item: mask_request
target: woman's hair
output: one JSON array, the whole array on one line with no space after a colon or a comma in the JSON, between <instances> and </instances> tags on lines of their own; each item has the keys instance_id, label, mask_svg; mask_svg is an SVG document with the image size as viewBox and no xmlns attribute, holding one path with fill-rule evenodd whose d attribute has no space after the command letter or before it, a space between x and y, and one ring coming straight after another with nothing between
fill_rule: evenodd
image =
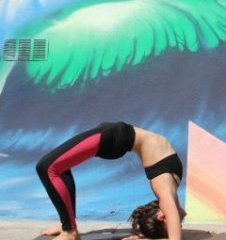
<instances>
[{"instance_id":1,"label":"woman's hair","mask_svg":"<svg viewBox=\"0 0 226 240\"><path fill-rule=\"evenodd\" d=\"M164 222L157 219L157 212L160 210L158 201L153 201L143 206L140 206L133 211L129 219L132 224L132 233L136 235L143 235L146 237L154 239L162 238L166 238L169 236L168 235L164 227Z\"/></svg>"}]
</instances>

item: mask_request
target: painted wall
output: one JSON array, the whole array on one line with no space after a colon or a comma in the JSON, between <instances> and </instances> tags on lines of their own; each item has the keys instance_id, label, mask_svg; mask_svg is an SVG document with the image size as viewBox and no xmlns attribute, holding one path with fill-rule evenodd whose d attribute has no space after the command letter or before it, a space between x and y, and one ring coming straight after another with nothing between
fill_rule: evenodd
<instances>
[{"instance_id":1,"label":"painted wall","mask_svg":"<svg viewBox=\"0 0 226 240\"><path fill-rule=\"evenodd\" d=\"M164 135L172 142L183 161L185 175L179 190L179 195L189 214L187 218L189 222L226 222L225 205L226 197L222 190L226 187L225 173L226 163L225 136L226 64L226 0L182 0L158 0L78 1L61 0L57 2L41 0L2 0L0 4L0 39L1 43L0 70L0 218L22 218L55 219L57 215L35 172L35 165L40 157L68 138L101 122L122 120ZM133 209L138 205L146 203L154 198L146 181L142 167L135 154L130 153L118 161L107 161L95 158L73 169L77 188L77 211L79 219L126 220ZM42 39L46 41L42 48L35 41ZM38 47L43 56L33 54Z\"/></svg>"}]
</instances>

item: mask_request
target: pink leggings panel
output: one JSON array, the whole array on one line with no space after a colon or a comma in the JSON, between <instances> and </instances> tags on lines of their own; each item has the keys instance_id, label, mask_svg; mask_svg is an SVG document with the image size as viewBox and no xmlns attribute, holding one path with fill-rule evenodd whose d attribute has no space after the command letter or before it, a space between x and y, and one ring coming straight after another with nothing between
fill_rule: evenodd
<instances>
[{"instance_id":1,"label":"pink leggings panel","mask_svg":"<svg viewBox=\"0 0 226 240\"><path fill-rule=\"evenodd\" d=\"M96 155L96 154L98 150L101 136L100 132L96 134L88 137L68 150L54 161L52 163L49 167L48 170L48 175L50 180L56 191L62 200L66 207L70 220L71 227L72 229L76 229L76 225L70 194L67 187L61 177L61 174L71 168Z\"/></svg>"}]
</instances>

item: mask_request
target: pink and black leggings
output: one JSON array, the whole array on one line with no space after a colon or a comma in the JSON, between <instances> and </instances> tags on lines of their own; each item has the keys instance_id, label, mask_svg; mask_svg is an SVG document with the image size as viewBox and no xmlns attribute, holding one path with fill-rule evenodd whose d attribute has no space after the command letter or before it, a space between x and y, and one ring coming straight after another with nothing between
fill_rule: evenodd
<instances>
[{"instance_id":1,"label":"pink and black leggings","mask_svg":"<svg viewBox=\"0 0 226 240\"><path fill-rule=\"evenodd\" d=\"M77 228L75 219L76 215L75 203L76 197L76 190L74 180L70 169L90 158L97 156L106 159L116 159L122 156L127 152L131 151L135 137L134 127L123 122L118 122L116 123L103 123L95 128L78 135L70 139L56 148L44 157L37 163L36 168L38 174L50 198L58 212L62 225L62 230L73 230Z\"/></svg>"}]
</instances>

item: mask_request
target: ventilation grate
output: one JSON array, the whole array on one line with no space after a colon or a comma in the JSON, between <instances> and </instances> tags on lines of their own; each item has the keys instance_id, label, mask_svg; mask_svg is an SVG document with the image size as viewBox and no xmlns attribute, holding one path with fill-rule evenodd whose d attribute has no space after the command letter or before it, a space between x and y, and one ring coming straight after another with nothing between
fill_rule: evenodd
<instances>
[{"instance_id":1,"label":"ventilation grate","mask_svg":"<svg viewBox=\"0 0 226 240\"><path fill-rule=\"evenodd\" d=\"M7 39L1 44L0 45L0 60L7 61L46 61L48 57L49 48L49 44L47 39Z\"/></svg>"}]
</instances>

